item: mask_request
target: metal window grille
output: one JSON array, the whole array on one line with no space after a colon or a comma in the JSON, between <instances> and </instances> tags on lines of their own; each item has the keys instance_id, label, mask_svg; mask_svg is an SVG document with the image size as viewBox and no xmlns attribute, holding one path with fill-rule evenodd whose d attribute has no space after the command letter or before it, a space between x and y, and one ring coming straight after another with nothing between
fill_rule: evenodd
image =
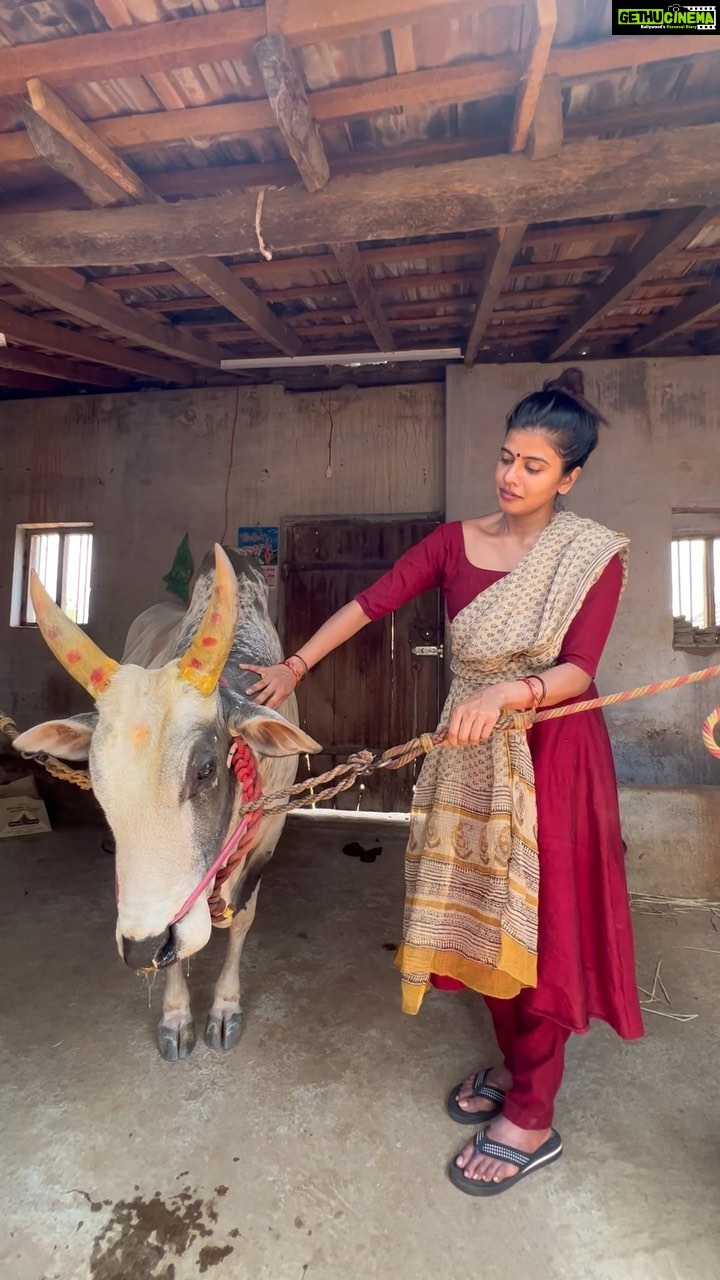
<instances>
[{"instance_id":1,"label":"metal window grille","mask_svg":"<svg viewBox=\"0 0 720 1280\"><path fill-rule=\"evenodd\" d=\"M673 615L676 619L684 619L695 628L713 630L718 626L720 619L720 538L697 538L687 537L672 540L672 593Z\"/></svg>"},{"instance_id":2,"label":"metal window grille","mask_svg":"<svg viewBox=\"0 0 720 1280\"><path fill-rule=\"evenodd\" d=\"M31 570L35 570L47 591L69 618L80 625L85 625L89 620L93 539L91 526L30 526L25 529L26 546L24 555L22 621L26 625L35 625L36 619L29 591Z\"/></svg>"}]
</instances>

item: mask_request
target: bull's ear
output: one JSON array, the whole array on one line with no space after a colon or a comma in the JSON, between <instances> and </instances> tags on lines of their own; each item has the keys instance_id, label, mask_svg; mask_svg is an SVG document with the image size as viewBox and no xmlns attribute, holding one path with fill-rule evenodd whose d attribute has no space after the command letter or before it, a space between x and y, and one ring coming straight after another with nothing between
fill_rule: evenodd
<instances>
[{"instance_id":1,"label":"bull's ear","mask_svg":"<svg viewBox=\"0 0 720 1280\"><path fill-rule=\"evenodd\" d=\"M66 719L47 721L19 735L13 742L14 749L19 752L37 753L41 752L56 756L69 761L82 761L88 758L92 735L97 722L97 715L93 713L85 713Z\"/></svg>"},{"instance_id":2,"label":"bull's ear","mask_svg":"<svg viewBox=\"0 0 720 1280\"><path fill-rule=\"evenodd\" d=\"M233 736L242 737L258 755L278 757L299 754L314 754L322 751L322 746L274 710L255 707L249 703L247 709L243 707L233 709L228 719L228 727Z\"/></svg>"}]
</instances>

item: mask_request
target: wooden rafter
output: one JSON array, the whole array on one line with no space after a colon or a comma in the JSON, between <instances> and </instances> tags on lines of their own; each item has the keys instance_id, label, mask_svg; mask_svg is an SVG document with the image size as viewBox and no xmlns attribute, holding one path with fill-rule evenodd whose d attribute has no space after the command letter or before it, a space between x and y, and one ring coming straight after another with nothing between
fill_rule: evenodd
<instances>
[{"instance_id":1,"label":"wooden rafter","mask_svg":"<svg viewBox=\"0 0 720 1280\"><path fill-rule=\"evenodd\" d=\"M712 202L717 196L717 156L720 145L720 124L640 137L565 145L558 157L529 163L524 156L508 155L470 160L438 167L332 180L319 198L301 188L265 192L260 232L277 253L313 244L415 237L481 230L528 221L568 221L633 212L640 190L645 207L664 209ZM209 254L213 255L257 253L256 199L246 194L190 201L175 205L0 216L0 263L3 267L119 264Z\"/></svg>"},{"instance_id":2,"label":"wooden rafter","mask_svg":"<svg viewBox=\"0 0 720 1280\"><path fill-rule=\"evenodd\" d=\"M307 96L313 118L320 123L342 120L403 108L407 110L487 99L516 91L525 67L523 55L515 54L456 66L425 69L340 87L318 90ZM275 119L270 103L265 99L101 119L92 123L97 136L118 151L158 147L171 142L246 135L274 127ZM601 76L624 67L687 56L686 37L662 36L655 37L626 37L567 48L552 48L545 71L564 84L592 76ZM15 164L35 158L30 141L23 133L0 133L0 164ZM29 78L36 75L48 84L57 84L32 69L32 52L56 45L68 46L70 39L23 47ZM702 54L720 51L720 35L702 38ZM184 18L182 22L158 24L166 28L196 21ZM256 14L260 10L243 10L230 13ZM7 51L0 50L0 84L3 58ZM135 34L148 28L131 28ZM125 32L113 32L114 40ZM229 13L208 17L230 17Z\"/></svg>"},{"instance_id":3,"label":"wooden rafter","mask_svg":"<svg viewBox=\"0 0 720 1280\"><path fill-rule=\"evenodd\" d=\"M91 126L82 121L67 107L53 90L38 80L31 80L28 84L31 105L28 109L51 135L52 148L48 155L43 149L44 137L39 137L36 128L32 135L40 154L83 188L90 199L101 207L133 201L146 204L163 204L163 200L121 159L107 145L97 138ZM224 264L213 258L200 257L179 260L171 264L182 275L262 336L268 342L293 355L301 354L301 344L284 323L261 302L249 287L231 273Z\"/></svg>"},{"instance_id":4,"label":"wooden rafter","mask_svg":"<svg viewBox=\"0 0 720 1280\"><path fill-rule=\"evenodd\" d=\"M493 236L493 246L486 260L478 295L479 300L468 339L464 356L465 364L469 366L474 363L485 332L500 295L506 284L512 264L520 247L526 228L525 223L499 229Z\"/></svg>"},{"instance_id":5,"label":"wooden rafter","mask_svg":"<svg viewBox=\"0 0 720 1280\"><path fill-rule=\"evenodd\" d=\"M534 32L528 55L526 67L516 94L515 111L511 132L509 151L524 151L534 118L542 84L546 73L557 22L557 11L556 0L534 0L533 8L534 20Z\"/></svg>"},{"instance_id":6,"label":"wooden rafter","mask_svg":"<svg viewBox=\"0 0 720 1280\"><path fill-rule=\"evenodd\" d=\"M71 284L57 277L55 272L21 268L3 269L3 275L26 294L76 318L127 339L134 343L155 349L170 357L215 369L219 367L220 353L210 344L177 330L174 326L160 323L137 310L123 305L97 285L83 281L80 276ZM177 382L178 374L176 370L168 379ZM112 356L107 363L114 363Z\"/></svg>"},{"instance_id":7,"label":"wooden rafter","mask_svg":"<svg viewBox=\"0 0 720 1280\"><path fill-rule=\"evenodd\" d=\"M258 43L255 52L271 105L280 129L306 189L314 193L326 187L330 177L330 168L317 125L311 116L307 96L292 49L283 36L268 36ZM380 350L392 350L395 345L393 335L374 290L370 276L356 243L331 242L330 247L365 322Z\"/></svg>"},{"instance_id":8,"label":"wooden rafter","mask_svg":"<svg viewBox=\"0 0 720 1280\"><path fill-rule=\"evenodd\" d=\"M557 19L556 0L533 0L534 31L528 54L526 70L516 94L516 105L509 146L511 152L523 150L526 146L534 120ZM486 258L479 290L477 309L471 326L464 357L466 367L474 363L499 298L508 281L511 269L527 230L527 221L515 225L501 226L493 234L493 244Z\"/></svg>"},{"instance_id":9,"label":"wooden rafter","mask_svg":"<svg viewBox=\"0 0 720 1280\"><path fill-rule=\"evenodd\" d=\"M138 376L186 386L192 384L193 372L187 365L176 364L145 352L138 352L112 342L56 324L51 324L20 312L0 303L0 329L9 339L75 360L88 361L116 368Z\"/></svg>"},{"instance_id":10,"label":"wooden rafter","mask_svg":"<svg viewBox=\"0 0 720 1280\"><path fill-rule=\"evenodd\" d=\"M21 347L9 346L0 346L0 367L55 378L61 380L114 390L122 389L128 386L128 378L114 370L94 364L60 360Z\"/></svg>"},{"instance_id":11,"label":"wooden rafter","mask_svg":"<svg viewBox=\"0 0 720 1280\"><path fill-rule=\"evenodd\" d=\"M647 275L656 270L661 262L681 250L717 213L717 208L684 208L667 211L655 221L632 251L623 257L604 282L593 291L552 342L546 358L552 361L561 358L579 342L585 333L598 323L609 310L623 300Z\"/></svg>"},{"instance_id":12,"label":"wooden rafter","mask_svg":"<svg viewBox=\"0 0 720 1280\"><path fill-rule=\"evenodd\" d=\"M632 353L641 352L669 338L709 316L720 308L720 283L716 280L708 283L686 298L666 314L662 315L641 330L627 345L627 350Z\"/></svg>"},{"instance_id":13,"label":"wooden rafter","mask_svg":"<svg viewBox=\"0 0 720 1280\"><path fill-rule=\"evenodd\" d=\"M36 374L5 368L0 368L0 388L23 391L34 391L60 395L67 394L67 383L55 378L42 376Z\"/></svg>"}]
</instances>

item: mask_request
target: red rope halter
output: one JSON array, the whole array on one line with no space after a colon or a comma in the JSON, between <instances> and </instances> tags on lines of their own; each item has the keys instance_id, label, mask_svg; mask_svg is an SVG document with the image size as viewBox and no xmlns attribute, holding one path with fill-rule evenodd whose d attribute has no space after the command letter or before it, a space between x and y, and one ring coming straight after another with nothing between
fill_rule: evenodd
<instances>
[{"instance_id":1,"label":"red rope halter","mask_svg":"<svg viewBox=\"0 0 720 1280\"><path fill-rule=\"evenodd\" d=\"M225 843L219 855L183 904L170 923L175 924L184 917L210 883L214 881L209 900L210 913L213 924L220 925L227 923L234 915L234 908L219 894L222 886L250 851L256 832L263 815L262 807L245 814ZM228 766L233 768L242 794L240 803L244 805L260 798L262 787L255 758L248 744L239 739L234 739L228 758Z\"/></svg>"},{"instance_id":2,"label":"red rope halter","mask_svg":"<svg viewBox=\"0 0 720 1280\"><path fill-rule=\"evenodd\" d=\"M263 811L259 808L248 813L240 827L244 829L234 850L217 872L208 903L213 924L220 924L234 915L234 910L221 895L220 891L223 885L250 851L257 827L262 819ZM254 754L248 744L240 739L235 739L232 744L229 761L241 790L243 805L260 798L262 787Z\"/></svg>"}]
</instances>

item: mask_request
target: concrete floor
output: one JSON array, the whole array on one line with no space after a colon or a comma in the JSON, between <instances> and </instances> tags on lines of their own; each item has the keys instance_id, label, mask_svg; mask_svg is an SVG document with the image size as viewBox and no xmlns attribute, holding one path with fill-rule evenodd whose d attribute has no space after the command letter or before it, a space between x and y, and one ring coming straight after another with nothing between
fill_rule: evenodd
<instances>
[{"instance_id":1,"label":"concrete floor","mask_svg":"<svg viewBox=\"0 0 720 1280\"><path fill-rule=\"evenodd\" d=\"M100 847L103 832L89 827L1 844L0 1064L3 1106L0 1211L0 1273L10 1280L186 1280L206 1273L210 1280L456 1280L520 1280L715 1280L720 1275L718 1014L720 1002L720 939L708 914L637 917L640 982L649 985L659 958L674 1010L700 1015L686 1024L648 1015L646 1041L625 1047L603 1026L572 1042L556 1121L565 1139L565 1158L498 1200L482 1203L460 1195L445 1177L445 1166L466 1135L444 1113L445 1093L465 1072L493 1058L492 1035L478 998L431 994L417 1020L401 1016L391 951L399 937L404 825L293 818L264 882L257 920L245 953L245 1031L238 1049L224 1057L199 1044L190 1060L164 1064L153 1047L160 994L123 969L113 947L113 861ZM191 967L197 1017L202 1019L223 941L218 936ZM383 843L384 855L371 865L341 855L347 839Z\"/></svg>"}]
</instances>

